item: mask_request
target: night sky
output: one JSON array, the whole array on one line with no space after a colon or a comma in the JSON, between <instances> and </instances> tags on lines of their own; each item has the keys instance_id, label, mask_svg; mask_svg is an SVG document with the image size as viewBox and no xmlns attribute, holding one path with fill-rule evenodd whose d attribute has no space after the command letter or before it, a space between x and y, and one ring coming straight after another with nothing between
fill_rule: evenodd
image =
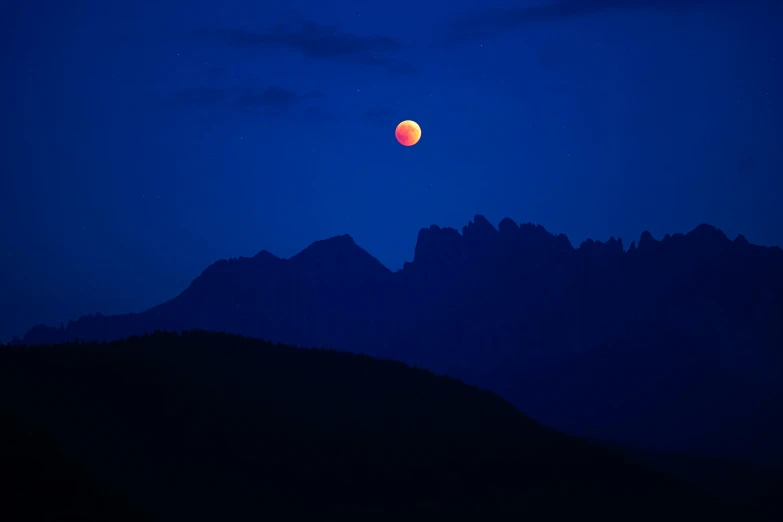
<instances>
[{"instance_id":1,"label":"night sky","mask_svg":"<svg viewBox=\"0 0 783 522\"><path fill-rule=\"evenodd\" d=\"M200 0L113 2L48 0L4 6L0 20L3 80L0 85L0 340L6 341L37 323L58 324L83 314L140 311L176 295L209 264L221 258L253 255L263 248L287 258L316 240L346 233L392 270L412 258L418 229L434 223L461 228L478 212L496 224L504 217L541 224L577 244L586 238L623 237L626 246L645 229L658 237L706 222L764 245L783 245L783 53L777 34L783 24L781 1L567 0L556 2L431 0L426 2L257 1L211 2ZM411 148L397 144L394 127L405 118L420 123L422 140Z\"/></svg>"}]
</instances>

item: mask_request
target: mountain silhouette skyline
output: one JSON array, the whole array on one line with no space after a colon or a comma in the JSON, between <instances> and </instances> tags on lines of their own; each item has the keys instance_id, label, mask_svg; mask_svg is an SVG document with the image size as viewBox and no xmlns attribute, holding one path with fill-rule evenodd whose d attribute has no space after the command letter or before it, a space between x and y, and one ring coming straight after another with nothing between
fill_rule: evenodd
<instances>
[{"instance_id":1,"label":"mountain silhouette skyline","mask_svg":"<svg viewBox=\"0 0 783 522\"><path fill-rule=\"evenodd\" d=\"M178 331L196 329L234 333L304 347L330 347L418 365L496 391L535 420L570 433L664 449L781 464L783 452L775 441L782 436L783 386L777 378L783 368L783 250L752 245L741 235L733 240L706 223L685 234L668 234L658 241L646 231L625 250L621 239L587 240L575 249L564 234L554 235L541 226L504 219L496 227L479 214L460 231L433 225L418 233L413 259L393 273L347 235L317 241L287 260L263 250L251 258L234 258L213 263L176 297L141 313L85 316L60 327L34 326L21 341L26 344L51 344L73 340L106 341L161 330Z\"/></svg>"}]
</instances>

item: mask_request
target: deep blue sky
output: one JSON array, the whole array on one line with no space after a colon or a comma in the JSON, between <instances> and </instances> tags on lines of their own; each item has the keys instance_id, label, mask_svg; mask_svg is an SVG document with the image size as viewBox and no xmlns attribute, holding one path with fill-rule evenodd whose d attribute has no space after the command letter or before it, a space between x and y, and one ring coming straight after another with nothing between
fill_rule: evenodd
<instances>
[{"instance_id":1,"label":"deep blue sky","mask_svg":"<svg viewBox=\"0 0 783 522\"><path fill-rule=\"evenodd\" d=\"M22 334L34 323L57 324L82 314L139 311L176 295L212 261L269 250L287 258L317 239L346 233L393 270L411 259L418 229L433 224L460 227L479 212L495 223L504 217L536 222L579 243L586 238L623 237L626 246L646 228L657 237L708 222L757 243L783 245L783 73L783 54L777 33L783 24L780 2L672 0L475 1L379 2L302 1L274 2L139 1L127 2L46 0L3 7L0 144L0 341ZM396 144L393 127L402 119L415 119L424 130L420 143L411 149Z\"/></svg>"}]
</instances>

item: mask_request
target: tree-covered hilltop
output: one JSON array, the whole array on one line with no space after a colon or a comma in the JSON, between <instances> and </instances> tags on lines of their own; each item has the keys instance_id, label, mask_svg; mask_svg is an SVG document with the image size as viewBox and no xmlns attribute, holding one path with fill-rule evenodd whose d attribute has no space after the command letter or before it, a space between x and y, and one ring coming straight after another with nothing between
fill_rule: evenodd
<instances>
[{"instance_id":1,"label":"tree-covered hilltop","mask_svg":"<svg viewBox=\"0 0 783 522\"><path fill-rule=\"evenodd\" d=\"M553 518L574 516L612 520L707 519L730 516L752 521L752 514L732 512L732 507L673 479L635 464L618 452L542 427L495 394L401 363L329 350L300 349L232 335L194 331L179 334L157 333L110 343L3 348L0 352L0 406L26 426L44 433L70 458L78 460L91 477L120 494L152 520L239 520L278 519L300 514L362 514L374 517L429 514L492 517L513 514ZM40 506L53 501L44 490L36 501Z\"/></svg>"}]
</instances>

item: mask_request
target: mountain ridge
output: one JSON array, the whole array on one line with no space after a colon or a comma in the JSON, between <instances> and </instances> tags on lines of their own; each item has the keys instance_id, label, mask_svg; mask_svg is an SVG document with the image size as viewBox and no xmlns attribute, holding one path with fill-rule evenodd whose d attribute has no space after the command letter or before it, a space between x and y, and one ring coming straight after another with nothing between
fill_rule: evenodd
<instances>
[{"instance_id":1,"label":"mountain ridge","mask_svg":"<svg viewBox=\"0 0 783 522\"><path fill-rule=\"evenodd\" d=\"M438 268L459 262L463 256L480 256L489 245L481 243L487 240L506 239L501 244L495 243L490 246L522 249L528 254L573 252L591 259L622 255L653 254L660 248L678 244L696 246L706 255L735 246L761 253L778 256L783 263L783 250L777 247L765 247L751 244L740 234L733 242L718 228L702 223L686 234L676 233L657 240L647 231L643 231L638 242L632 241L628 249L624 249L622 239L611 237L606 241L587 239L575 248L564 234L556 235L547 231L542 225L530 223L517 224L509 218L504 218L497 229L478 213L462 230L434 225L419 231L412 261L404 263L403 267L393 272L365 250L347 233L314 242L290 258L281 258L263 249L254 256L221 259L208 266L181 293L169 300L141 312L105 316L99 312L91 315L85 315L58 328L42 324L33 326L18 343L29 344L59 342L82 337L68 338L68 331L80 322L96 319L138 316L166 306L191 292L206 279L235 274L234 279L241 279L253 270L273 271L291 267L291 263L304 263L313 258L331 258L331 268L335 270L337 264L361 257L365 269L392 276L413 272L425 267ZM87 337L82 340L106 340L110 339Z\"/></svg>"},{"instance_id":2,"label":"mountain ridge","mask_svg":"<svg viewBox=\"0 0 783 522\"><path fill-rule=\"evenodd\" d=\"M236 258L213 263L175 298L141 313L113 316L85 316L61 329L43 326L31 329L22 341L27 344L49 344L77 339L104 341L161 330L205 329L239 334L307 347L326 346L404 361L492 389L541 422L566 431L608 440L615 435L676 450L709 448L712 454L731 447L731 456L783 462L783 451L772 443L754 444L762 436L751 429L753 423L769 424L768 419L747 420L748 407L774 413L766 404L783 404L783 352L783 250L749 244L742 235L732 240L717 228L703 224L685 234L668 234L658 241L646 230L626 250L620 237L602 241L585 240L575 249L566 236L549 233L543 226L503 219L497 229L479 214L461 230L434 225L419 230L413 259L393 273L346 234L314 243L287 260L263 251L251 258ZM666 428L689 418L690 429L677 434ZM783 433L781 423L772 423L770 434Z\"/></svg>"},{"instance_id":3,"label":"mountain ridge","mask_svg":"<svg viewBox=\"0 0 783 522\"><path fill-rule=\"evenodd\" d=\"M614 247L618 244L622 247L622 239L615 239L613 235L605 242L588 238L575 249L564 233L556 235L546 230L542 225L528 222L517 225L512 219L507 217L502 219L497 229L481 214L477 214L472 221L462 227L462 232L452 227L441 227L435 224L419 230L412 261L404 263L403 267L393 273L403 271L417 263L444 261L442 256L431 256L431 249L450 244L457 255L461 254L462 248L460 241L464 240L466 231L470 234L477 229L493 236L495 231L504 237L538 242L558 240L563 250L588 251L592 254L602 252L607 249L617 251ZM375 258L357 244L354 238L348 234L341 234L321 240L315 241L297 253L287 258L279 257L264 248L251 258L243 256L219 259L208 266L179 294L173 298L153 306L142 312L131 312L123 314L111 314L112 317L138 315L163 306L183 295L195 284L206 276L222 270L251 262L260 264L259 268L267 269L275 267L275 263L284 262L322 250L324 245L353 245L369 257ZM65 341L68 337L45 339L55 332L63 332L63 327L59 328L41 323L31 327L21 339L15 340L10 344L22 344ZM67 321L66 328L80 321L105 317L101 312L97 312ZM639 241L658 243L648 231L643 231ZM702 227L718 230L710 225L702 224L693 229L689 234ZM630 247L626 252L638 250L633 240ZM393 272L379 261L377 261L386 271ZM742 235L737 238L747 243ZM672 237L667 234L663 241ZM684 236L675 233L673 237Z\"/></svg>"}]
</instances>

